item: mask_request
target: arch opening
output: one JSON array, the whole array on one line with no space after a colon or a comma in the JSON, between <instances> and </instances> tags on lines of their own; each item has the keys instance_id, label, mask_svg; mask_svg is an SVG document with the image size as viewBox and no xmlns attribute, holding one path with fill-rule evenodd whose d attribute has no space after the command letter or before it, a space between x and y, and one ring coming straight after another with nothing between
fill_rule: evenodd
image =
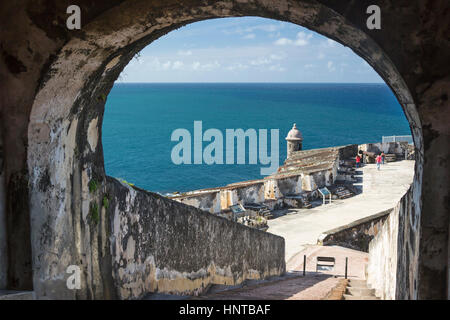
<instances>
[{"instance_id":1,"label":"arch opening","mask_svg":"<svg viewBox=\"0 0 450 320\"><path fill-rule=\"evenodd\" d=\"M32 241L36 254L46 255L41 244L41 231L51 223L55 232L45 247L60 253L59 261L68 262L73 258L86 261L89 267L101 269L101 261L96 252L85 248L90 241L97 241L93 226L85 225L86 217L93 214L92 203L107 196L108 179L105 175L103 153L101 142L103 114L106 97L120 73L134 55L155 39L185 24L212 18L251 15L288 21L311 29L349 47L372 66L392 89L403 109L410 124L417 152L414 185L414 198L420 200L423 156L423 145L420 121L413 99L406 85L391 60L371 38L340 15L324 6L314 3L289 3L284 1L274 7L254 3L226 5L222 3L209 6L198 6L188 13L181 7L170 8L172 13L167 19L167 12L158 12L163 19L155 18L150 22L140 6L131 6L119 12L122 8L106 12L93 23L86 26L84 39L75 38L65 45L52 67L52 76L37 93L30 116L29 135L28 167L30 172L31 194ZM47 256L42 261L34 259L35 275L35 290L46 292L44 282L51 279L47 267L53 263L55 258ZM112 17L126 22L122 25L103 30L99 26ZM73 234L63 237L67 243L72 243L69 250L62 252L61 244L56 240L62 237L62 230L72 230ZM52 192L38 184L47 173L52 187ZM102 289L96 288L93 293L76 293L81 297L102 295ZM94 277L86 280L85 286L92 289L98 278ZM420 213L420 202L415 202L417 218ZM56 274L66 271L57 266ZM130 21L125 18L133 15L134 19ZM90 190L89 185L100 186ZM82 217L76 217L80 211Z\"/></svg>"}]
</instances>

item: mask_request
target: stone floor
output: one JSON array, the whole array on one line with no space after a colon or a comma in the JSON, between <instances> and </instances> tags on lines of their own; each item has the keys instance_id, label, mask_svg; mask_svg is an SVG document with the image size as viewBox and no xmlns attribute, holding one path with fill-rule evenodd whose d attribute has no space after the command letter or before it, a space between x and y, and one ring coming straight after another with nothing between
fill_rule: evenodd
<instances>
[{"instance_id":1,"label":"stone floor","mask_svg":"<svg viewBox=\"0 0 450 320\"><path fill-rule=\"evenodd\" d=\"M347 199L334 201L330 204L321 205L311 209L299 209L291 210L290 214L279 217L268 222L269 226L268 232L284 237L286 242L286 261L288 261L305 248L309 244L316 244L320 234L328 230L348 224L354 221L394 207L407 190L412 182L414 174L414 161L404 160L403 161L387 163L378 171L375 164L368 164L358 170L357 178L359 182L354 185L361 189L362 193Z\"/></svg>"},{"instance_id":2,"label":"stone floor","mask_svg":"<svg viewBox=\"0 0 450 320\"><path fill-rule=\"evenodd\" d=\"M368 254L363 252L358 251L336 246L308 246L293 259L287 267L288 271L286 276L270 281L266 281L259 283L253 283L239 288L211 293L193 299L222 300L316 300L330 299L330 294L334 288L339 287L344 280L345 266L345 258L348 257L348 278L355 280L364 279L364 267L368 260ZM316 272L316 256L331 256L336 258L336 263L333 270ZM306 264L306 275L303 277L303 256L307 255ZM335 295L332 299L341 299L343 292L341 289L341 295Z\"/></svg>"}]
</instances>

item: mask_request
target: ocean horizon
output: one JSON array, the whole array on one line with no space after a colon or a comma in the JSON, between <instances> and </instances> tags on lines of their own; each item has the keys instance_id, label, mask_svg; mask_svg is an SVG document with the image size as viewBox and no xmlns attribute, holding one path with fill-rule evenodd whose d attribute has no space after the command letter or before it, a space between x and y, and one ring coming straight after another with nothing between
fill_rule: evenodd
<instances>
[{"instance_id":1,"label":"ocean horizon","mask_svg":"<svg viewBox=\"0 0 450 320\"><path fill-rule=\"evenodd\" d=\"M303 150L343 145L379 142L383 136L412 134L402 109L389 87L383 83L301 83L239 82L137 83L116 82L107 99L102 131L102 139L106 174L123 179L145 189L163 194L177 191L181 192L198 189L222 186L235 182L262 178L260 172L261 164L248 164L240 165L174 164L171 159L171 150L178 143L170 140L172 132L177 129L186 129L193 134L194 121L202 121L203 131L212 128L219 129L225 135L225 129L232 129L279 129L279 166L286 159L286 142L284 138L295 123L303 135ZM203 148L210 143L204 141Z\"/></svg>"}]
</instances>

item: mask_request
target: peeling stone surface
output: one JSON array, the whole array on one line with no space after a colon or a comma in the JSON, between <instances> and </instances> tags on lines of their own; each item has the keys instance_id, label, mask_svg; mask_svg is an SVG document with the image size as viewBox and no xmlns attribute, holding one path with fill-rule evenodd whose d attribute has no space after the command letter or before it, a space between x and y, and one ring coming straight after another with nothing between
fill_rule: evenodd
<instances>
[{"instance_id":1,"label":"peeling stone surface","mask_svg":"<svg viewBox=\"0 0 450 320\"><path fill-rule=\"evenodd\" d=\"M149 292L160 292L176 294L200 294L211 284L236 285L247 279L261 279L285 273L284 250L284 239L280 237L241 225L213 215L198 209L172 201L153 193L131 187L112 178L107 178L107 192L110 197L107 213L110 219L111 231L110 239L113 263L112 267L114 283L117 291L117 297L121 299L134 299L142 297Z\"/></svg>"},{"instance_id":2,"label":"peeling stone surface","mask_svg":"<svg viewBox=\"0 0 450 320\"><path fill-rule=\"evenodd\" d=\"M382 299L386 299L390 300L395 299L417 299L418 268L419 250L418 246L419 242L418 218L413 199L415 184L413 184L406 194L402 198L386 219L376 235L369 244L369 259L367 283L376 290L376 295Z\"/></svg>"}]
</instances>

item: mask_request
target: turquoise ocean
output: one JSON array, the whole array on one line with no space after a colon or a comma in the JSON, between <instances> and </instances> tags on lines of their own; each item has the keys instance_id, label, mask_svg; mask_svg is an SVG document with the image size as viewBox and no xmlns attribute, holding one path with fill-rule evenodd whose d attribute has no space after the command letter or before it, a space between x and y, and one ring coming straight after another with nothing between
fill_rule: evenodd
<instances>
[{"instance_id":1,"label":"turquoise ocean","mask_svg":"<svg viewBox=\"0 0 450 320\"><path fill-rule=\"evenodd\" d=\"M116 83L108 96L102 130L102 140L106 173L111 176L123 179L145 189L163 194L176 191L184 191L221 186L235 182L263 178L260 174L261 164L229 165L208 165L204 164L176 165L171 162L171 150L177 143L170 140L174 129L183 128L193 133L194 121L202 121L203 131L212 128L220 129L225 137L225 129L279 129L279 165L286 159L286 143L284 139L294 122L304 136L303 149L309 149L352 144L358 144L381 141L383 135L411 135L409 125L400 106L392 92L386 84L364 84L246 83ZM210 142L203 142L204 148Z\"/></svg>"}]
</instances>

